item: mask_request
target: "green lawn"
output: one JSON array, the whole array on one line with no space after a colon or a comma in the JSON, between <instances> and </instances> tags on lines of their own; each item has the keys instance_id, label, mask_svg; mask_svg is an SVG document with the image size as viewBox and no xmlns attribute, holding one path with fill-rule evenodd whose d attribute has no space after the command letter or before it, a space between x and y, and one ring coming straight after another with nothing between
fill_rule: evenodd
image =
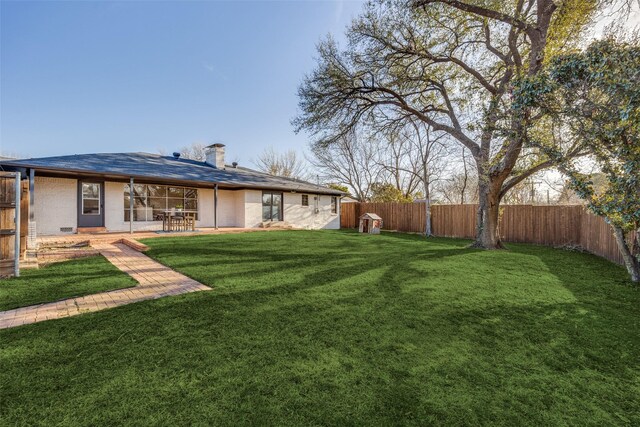
<instances>
[{"instance_id":1,"label":"green lawn","mask_svg":"<svg viewBox=\"0 0 640 427\"><path fill-rule=\"evenodd\" d=\"M135 286L136 282L126 274L121 272L101 255L87 258L56 263L40 269L26 269L21 271L20 278L0 279L0 310L5 310L78 296L110 290Z\"/></svg>"},{"instance_id":2,"label":"green lawn","mask_svg":"<svg viewBox=\"0 0 640 427\"><path fill-rule=\"evenodd\" d=\"M426 241L420 236L392 234L372 236L346 232L281 231L276 232L149 239L150 256L216 289L125 306L91 314L0 331L0 419L6 425L150 425L431 425L640 425L640 292L627 286L625 269L591 255L524 245L509 245L510 251L483 251L466 248L467 241L440 239Z\"/></svg>"}]
</instances>

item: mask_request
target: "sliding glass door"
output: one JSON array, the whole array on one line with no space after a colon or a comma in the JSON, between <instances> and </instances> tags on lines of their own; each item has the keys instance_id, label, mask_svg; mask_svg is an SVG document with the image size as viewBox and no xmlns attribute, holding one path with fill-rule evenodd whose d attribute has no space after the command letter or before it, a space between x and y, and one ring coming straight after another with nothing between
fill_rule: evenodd
<instances>
[{"instance_id":1,"label":"sliding glass door","mask_svg":"<svg viewBox=\"0 0 640 427\"><path fill-rule=\"evenodd\" d=\"M262 199L262 221L282 221L283 217L282 206L283 196L281 192L263 192Z\"/></svg>"}]
</instances>

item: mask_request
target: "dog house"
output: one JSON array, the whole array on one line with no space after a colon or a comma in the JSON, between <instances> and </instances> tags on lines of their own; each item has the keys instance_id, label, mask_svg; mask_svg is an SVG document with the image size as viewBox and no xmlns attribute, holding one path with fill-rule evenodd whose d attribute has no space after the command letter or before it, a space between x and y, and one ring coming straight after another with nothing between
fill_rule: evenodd
<instances>
[{"instance_id":1,"label":"dog house","mask_svg":"<svg viewBox=\"0 0 640 427\"><path fill-rule=\"evenodd\" d=\"M375 234L379 234L383 224L382 218L374 213L365 213L359 217L359 232L362 233Z\"/></svg>"}]
</instances>

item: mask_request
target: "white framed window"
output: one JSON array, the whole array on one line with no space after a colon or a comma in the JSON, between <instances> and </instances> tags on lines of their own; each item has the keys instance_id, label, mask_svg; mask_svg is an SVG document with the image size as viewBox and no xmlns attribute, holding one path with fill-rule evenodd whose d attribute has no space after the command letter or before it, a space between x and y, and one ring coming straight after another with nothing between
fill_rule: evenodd
<instances>
[{"instance_id":1,"label":"white framed window","mask_svg":"<svg viewBox=\"0 0 640 427\"><path fill-rule=\"evenodd\" d=\"M301 205L304 207L308 207L309 205L309 195L303 194L301 197Z\"/></svg>"},{"instance_id":2,"label":"white framed window","mask_svg":"<svg viewBox=\"0 0 640 427\"><path fill-rule=\"evenodd\" d=\"M337 196L331 196L331 213L333 214L337 214L338 208L338 200Z\"/></svg>"},{"instance_id":3,"label":"white framed window","mask_svg":"<svg viewBox=\"0 0 640 427\"><path fill-rule=\"evenodd\" d=\"M100 204L101 196L101 183L94 183L82 182L82 215L101 215L101 208Z\"/></svg>"}]
</instances>

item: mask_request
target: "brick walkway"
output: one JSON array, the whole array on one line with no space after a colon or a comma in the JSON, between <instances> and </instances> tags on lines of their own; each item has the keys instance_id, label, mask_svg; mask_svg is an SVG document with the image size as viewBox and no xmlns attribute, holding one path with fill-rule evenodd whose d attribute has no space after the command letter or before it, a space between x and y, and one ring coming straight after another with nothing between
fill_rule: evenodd
<instances>
[{"instance_id":1,"label":"brick walkway","mask_svg":"<svg viewBox=\"0 0 640 427\"><path fill-rule=\"evenodd\" d=\"M92 246L110 261L115 266L135 279L140 284L136 287L105 292L49 303L26 307L0 312L0 329L8 328L47 320L56 319L96 311L145 300L161 298L162 297L212 289L164 266L151 259L145 255L121 243L112 244L105 241L92 242Z\"/></svg>"}]
</instances>

